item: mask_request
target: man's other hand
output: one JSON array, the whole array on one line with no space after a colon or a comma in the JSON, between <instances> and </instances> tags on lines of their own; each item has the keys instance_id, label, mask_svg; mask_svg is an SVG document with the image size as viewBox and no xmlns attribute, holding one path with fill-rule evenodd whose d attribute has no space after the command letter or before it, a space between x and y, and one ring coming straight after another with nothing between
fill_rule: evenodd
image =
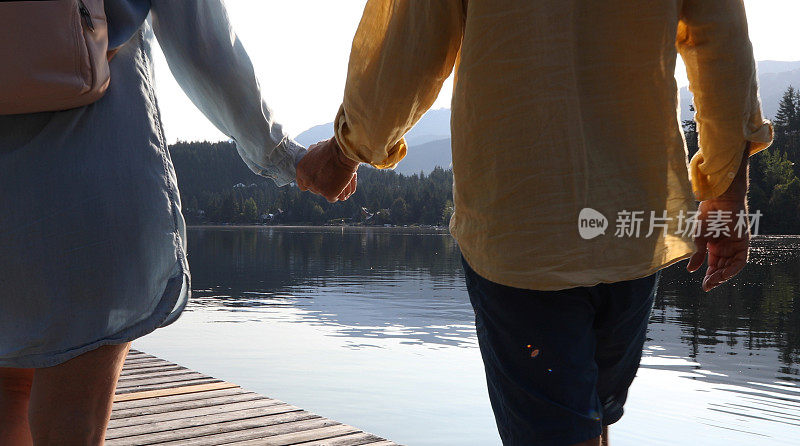
<instances>
[{"instance_id":1,"label":"man's other hand","mask_svg":"<svg viewBox=\"0 0 800 446\"><path fill-rule=\"evenodd\" d=\"M687 266L688 271L695 272L701 267L707 256L708 266L702 285L702 289L707 292L730 279L740 272L747 263L750 236L749 221L746 228L736 227L740 215L747 213L746 198L748 186L748 160L746 155L737 174L728 190L719 197L701 202L699 206L698 220L700 220L701 235L694 238L696 249ZM724 218L726 232L718 229L723 218L717 218L717 227L712 236L708 235L709 222L721 215L730 216L730 219Z\"/></svg>"},{"instance_id":2,"label":"man's other hand","mask_svg":"<svg viewBox=\"0 0 800 446\"><path fill-rule=\"evenodd\" d=\"M750 238L749 229L743 230L735 227L740 212L744 212L746 208L744 201L712 199L700 203L698 219L701 220L701 235L694 239L696 250L690 259L687 269L691 272L697 271L702 265L707 256L708 266L702 285L703 291L708 291L723 283L736 275L743 269L747 262L749 242ZM709 217L715 211L725 212L717 215L730 215L732 222L725 224L729 235L722 234L712 237L707 232Z\"/></svg>"},{"instance_id":3,"label":"man's other hand","mask_svg":"<svg viewBox=\"0 0 800 446\"><path fill-rule=\"evenodd\" d=\"M311 146L308 152L297 165L296 183L303 192L307 190L322 196L332 203L338 200L345 200L356 191L357 183L357 171L359 163L348 158L343 154L335 139L335 137Z\"/></svg>"}]
</instances>

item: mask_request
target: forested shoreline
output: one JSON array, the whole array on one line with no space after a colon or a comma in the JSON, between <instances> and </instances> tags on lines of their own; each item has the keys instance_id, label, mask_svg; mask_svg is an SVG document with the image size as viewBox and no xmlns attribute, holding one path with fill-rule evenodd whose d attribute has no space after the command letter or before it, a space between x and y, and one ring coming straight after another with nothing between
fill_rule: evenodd
<instances>
[{"instance_id":1,"label":"forested shoreline","mask_svg":"<svg viewBox=\"0 0 800 446\"><path fill-rule=\"evenodd\" d=\"M283 224L308 225L341 224L442 226L447 224L452 213L452 171L436 168L429 174L422 173L406 176L390 171L380 171L368 166L362 166L358 173L358 189L347 201L332 204L320 197L293 187L277 187L272 181L254 174L245 166L231 142L180 142L169 147L179 182L185 216L188 224Z\"/></svg>"}]
</instances>

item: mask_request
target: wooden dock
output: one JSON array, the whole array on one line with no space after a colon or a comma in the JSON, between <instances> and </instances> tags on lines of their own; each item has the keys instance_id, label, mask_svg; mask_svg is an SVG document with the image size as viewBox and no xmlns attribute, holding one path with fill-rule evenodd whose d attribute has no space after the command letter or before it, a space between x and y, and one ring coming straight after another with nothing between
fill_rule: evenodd
<instances>
[{"instance_id":1,"label":"wooden dock","mask_svg":"<svg viewBox=\"0 0 800 446\"><path fill-rule=\"evenodd\" d=\"M131 350L127 358L118 384L106 439L106 445L222 445L259 445L352 446L356 445L387 446L397 444L356 428L319 416L283 402L244 390L238 386L191 370L136 350Z\"/></svg>"}]
</instances>

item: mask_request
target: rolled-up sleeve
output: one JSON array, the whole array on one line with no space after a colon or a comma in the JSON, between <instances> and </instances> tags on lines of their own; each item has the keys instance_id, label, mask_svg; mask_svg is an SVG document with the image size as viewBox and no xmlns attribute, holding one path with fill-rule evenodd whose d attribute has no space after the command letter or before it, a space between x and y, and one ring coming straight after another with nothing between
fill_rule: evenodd
<instances>
[{"instance_id":1,"label":"rolled-up sleeve","mask_svg":"<svg viewBox=\"0 0 800 446\"><path fill-rule=\"evenodd\" d=\"M190 1L154 0L152 4L153 28L171 71L181 87L190 99L219 130L233 139L240 155L249 168L257 174L273 179L280 186L294 181L296 165L307 150L286 135L280 124L274 122L271 111L262 98L260 87L249 56L231 26L223 3L219 0L194 0Z\"/></svg>"},{"instance_id":2,"label":"rolled-up sleeve","mask_svg":"<svg viewBox=\"0 0 800 446\"><path fill-rule=\"evenodd\" d=\"M750 155L768 147L772 141L772 125L762 117L761 106L758 92L757 75L744 7L741 0L685 0L678 28L677 47L685 63L696 110L700 149L690 162L690 172L693 190L698 200L705 200L719 196L728 189L740 166L743 152L748 143Z\"/></svg>"},{"instance_id":3,"label":"rolled-up sleeve","mask_svg":"<svg viewBox=\"0 0 800 446\"><path fill-rule=\"evenodd\" d=\"M443 83L451 73L461 45L464 25L464 0L434 0L426 1L388 0L369 0L366 6L352 45L343 103L335 119L335 136L345 155L354 160L367 163L379 168L393 168L405 155L407 149L403 135L414 125L436 100Z\"/></svg>"}]
</instances>

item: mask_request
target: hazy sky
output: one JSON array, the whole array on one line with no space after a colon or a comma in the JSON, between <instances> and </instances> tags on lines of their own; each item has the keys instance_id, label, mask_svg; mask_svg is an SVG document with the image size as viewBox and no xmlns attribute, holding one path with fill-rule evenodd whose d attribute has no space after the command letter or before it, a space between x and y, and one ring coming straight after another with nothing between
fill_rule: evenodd
<instances>
[{"instance_id":1,"label":"hazy sky","mask_svg":"<svg viewBox=\"0 0 800 446\"><path fill-rule=\"evenodd\" d=\"M294 136L314 125L332 121L341 102L351 41L366 0L226 0L229 14L237 32L251 56L267 102L290 135ZM800 16L800 0L745 0L750 24L750 34L757 60L800 60L800 32L797 21ZM156 56L157 88L168 140L217 140L226 139L194 107L179 89L160 54ZM452 85L449 80L433 108L449 107ZM680 85L687 84L681 65L677 78Z\"/></svg>"}]
</instances>

